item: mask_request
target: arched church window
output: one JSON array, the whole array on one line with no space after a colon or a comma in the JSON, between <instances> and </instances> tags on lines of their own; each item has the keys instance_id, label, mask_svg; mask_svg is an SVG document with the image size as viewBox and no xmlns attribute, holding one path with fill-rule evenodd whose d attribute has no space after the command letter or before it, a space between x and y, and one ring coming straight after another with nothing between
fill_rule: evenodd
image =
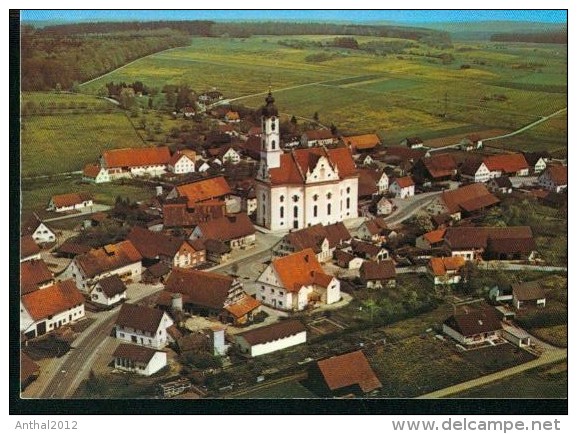
<instances>
[{"instance_id":1,"label":"arched church window","mask_svg":"<svg viewBox=\"0 0 577 434\"><path fill-rule=\"evenodd\" d=\"M297 195L295 195L292 197L293 201L294 202L298 202L299 198L299 196Z\"/></svg>"},{"instance_id":2,"label":"arched church window","mask_svg":"<svg viewBox=\"0 0 577 434\"><path fill-rule=\"evenodd\" d=\"M332 193L330 192L328 192L326 196L328 200L329 198L329 201L332 197Z\"/></svg>"},{"instance_id":3,"label":"arched church window","mask_svg":"<svg viewBox=\"0 0 577 434\"><path fill-rule=\"evenodd\" d=\"M280 217L281 219L284 218L284 208L282 205L280 208Z\"/></svg>"},{"instance_id":4,"label":"arched church window","mask_svg":"<svg viewBox=\"0 0 577 434\"><path fill-rule=\"evenodd\" d=\"M276 148L276 141L274 140L272 140L272 149L275 150Z\"/></svg>"},{"instance_id":5,"label":"arched church window","mask_svg":"<svg viewBox=\"0 0 577 434\"><path fill-rule=\"evenodd\" d=\"M319 197L316 193L314 196L313 194L313 200L316 201L317 201Z\"/></svg>"},{"instance_id":6,"label":"arched church window","mask_svg":"<svg viewBox=\"0 0 577 434\"><path fill-rule=\"evenodd\" d=\"M316 205L314 205L313 210L313 217L317 217L318 213L318 206Z\"/></svg>"},{"instance_id":7,"label":"arched church window","mask_svg":"<svg viewBox=\"0 0 577 434\"><path fill-rule=\"evenodd\" d=\"M279 199L281 203L284 202L285 197L283 196L285 195L281 195Z\"/></svg>"},{"instance_id":8,"label":"arched church window","mask_svg":"<svg viewBox=\"0 0 577 434\"><path fill-rule=\"evenodd\" d=\"M275 131L276 127L276 121L274 117L271 120L271 130L274 131Z\"/></svg>"},{"instance_id":9,"label":"arched church window","mask_svg":"<svg viewBox=\"0 0 577 434\"><path fill-rule=\"evenodd\" d=\"M294 218L298 218L298 206L294 206L293 211Z\"/></svg>"},{"instance_id":10,"label":"arched church window","mask_svg":"<svg viewBox=\"0 0 577 434\"><path fill-rule=\"evenodd\" d=\"M348 194L350 194L350 189L351 191L350 187L347 187L346 192Z\"/></svg>"}]
</instances>

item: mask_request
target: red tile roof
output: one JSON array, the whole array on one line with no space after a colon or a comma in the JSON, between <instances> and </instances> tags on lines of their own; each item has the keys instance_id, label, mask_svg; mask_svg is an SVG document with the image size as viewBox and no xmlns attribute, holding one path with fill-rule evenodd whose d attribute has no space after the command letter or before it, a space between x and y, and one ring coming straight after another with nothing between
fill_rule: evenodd
<instances>
[{"instance_id":1,"label":"red tile roof","mask_svg":"<svg viewBox=\"0 0 577 434\"><path fill-rule=\"evenodd\" d=\"M549 165L544 172L549 174L553 182L558 186L567 185L568 181L568 170L567 166L557 165Z\"/></svg>"},{"instance_id":2,"label":"red tile roof","mask_svg":"<svg viewBox=\"0 0 577 434\"><path fill-rule=\"evenodd\" d=\"M438 243L442 241L445 234L445 229L439 229L424 234L423 237L426 241L432 244Z\"/></svg>"},{"instance_id":3,"label":"red tile roof","mask_svg":"<svg viewBox=\"0 0 577 434\"><path fill-rule=\"evenodd\" d=\"M204 222L199 224L198 227L202 234L202 238L207 239L214 239L226 242L255 234L256 231L251 221L246 213L240 213Z\"/></svg>"},{"instance_id":4,"label":"red tile roof","mask_svg":"<svg viewBox=\"0 0 577 434\"><path fill-rule=\"evenodd\" d=\"M232 277L216 273L189 269L174 268L165 284L165 290L172 293L181 293L183 297L183 302L214 309L223 309L229 293L235 281Z\"/></svg>"},{"instance_id":5,"label":"red tile roof","mask_svg":"<svg viewBox=\"0 0 577 434\"><path fill-rule=\"evenodd\" d=\"M489 192L485 184L475 183L455 189L455 190L444 191L441 195L443 201L451 213L455 213L464 210L469 212L499 203L499 199Z\"/></svg>"},{"instance_id":6,"label":"red tile roof","mask_svg":"<svg viewBox=\"0 0 577 434\"><path fill-rule=\"evenodd\" d=\"M366 221L364 224L367 229L371 235L380 235L388 233L389 231L388 227L384 219L379 217Z\"/></svg>"},{"instance_id":7,"label":"red tile roof","mask_svg":"<svg viewBox=\"0 0 577 434\"><path fill-rule=\"evenodd\" d=\"M20 258L22 259L40 253L40 249L34 240L31 235L27 235L20 238Z\"/></svg>"},{"instance_id":8,"label":"red tile roof","mask_svg":"<svg viewBox=\"0 0 577 434\"><path fill-rule=\"evenodd\" d=\"M57 207L73 206L82 202L92 200L93 198L91 194L86 192L81 192L79 193L71 193L59 195L52 196L52 200L53 204Z\"/></svg>"},{"instance_id":9,"label":"red tile roof","mask_svg":"<svg viewBox=\"0 0 577 434\"><path fill-rule=\"evenodd\" d=\"M160 232L154 232L135 225L127 236L127 240L129 240L144 258L153 259L163 256L168 257L172 259L180 249L186 242L185 240L167 235Z\"/></svg>"},{"instance_id":10,"label":"red tile roof","mask_svg":"<svg viewBox=\"0 0 577 434\"><path fill-rule=\"evenodd\" d=\"M111 271L142 260L142 256L131 242L127 240L111 245L107 245L98 249L91 249L88 253L78 256L74 259L79 267L84 271L86 277L90 278L107 271Z\"/></svg>"},{"instance_id":11,"label":"red tile roof","mask_svg":"<svg viewBox=\"0 0 577 434\"><path fill-rule=\"evenodd\" d=\"M334 139L335 137L331 131L327 129L321 129L319 130L309 130L304 133L306 136L308 141Z\"/></svg>"},{"instance_id":12,"label":"red tile roof","mask_svg":"<svg viewBox=\"0 0 577 434\"><path fill-rule=\"evenodd\" d=\"M178 162L179 160L183 158L187 158L193 163L195 163L196 159L196 154L193 150L188 150L188 152L180 151L175 152L171 157L168 163L170 166L175 166Z\"/></svg>"},{"instance_id":13,"label":"red tile roof","mask_svg":"<svg viewBox=\"0 0 577 434\"><path fill-rule=\"evenodd\" d=\"M463 267L465 263L465 259L459 255L454 257L435 257L431 258L429 264L432 271L435 276L443 276L449 271L456 271Z\"/></svg>"},{"instance_id":14,"label":"red tile roof","mask_svg":"<svg viewBox=\"0 0 577 434\"><path fill-rule=\"evenodd\" d=\"M454 174L457 168L457 163L452 155L448 154L440 154L428 158L424 158L422 161L427 170L433 178L439 178L448 177Z\"/></svg>"},{"instance_id":15,"label":"red tile roof","mask_svg":"<svg viewBox=\"0 0 577 434\"><path fill-rule=\"evenodd\" d=\"M339 244L352 238L348 230L341 221L327 226L323 226L321 223L292 232L285 236L285 240L289 243L298 251L310 248L316 253L321 252L321 244L325 238L328 240L330 248L334 248Z\"/></svg>"},{"instance_id":16,"label":"red tile roof","mask_svg":"<svg viewBox=\"0 0 577 434\"><path fill-rule=\"evenodd\" d=\"M470 336L478 334L497 331L502 329L501 321L498 318L494 309L481 309L472 311L466 314L460 314L449 317L444 323L464 336Z\"/></svg>"},{"instance_id":17,"label":"red tile roof","mask_svg":"<svg viewBox=\"0 0 577 434\"><path fill-rule=\"evenodd\" d=\"M344 143L349 147L359 150L363 150L372 149L381 144L380 138L375 134L364 134L366 135L348 136L343 138Z\"/></svg>"},{"instance_id":18,"label":"red tile roof","mask_svg":"<svg viewBox=\"0 0 577 434\"><path fill-rule=\"evenodd\" d=\"M363 392L367 393L383 386L375 374L364 354L361 350L341 355L318 361L317 363L321 373L329 389L333 391L346 387L358 385Z\"/></svg>"},{"instance_id":19,"label":"red tile roof","mask_svg":"<svg viewBox=\"0 0 577 434\"><path fill-rule=\"evenodd\" d=\"M224 201L215 201L205 202L193 205L193 208L189 209L187 203L167 203L163 205L163 225L168 228L173 227L192 227L197 225L201 222L222 217L225 215L225 209L226 205Z\"/></svg>"},{"instance_id":20,"label":"red tile roof","mask_svg":"<svg viewBox=\"0 0 577 434\"><path fill-rule=\"evenodd\" d=\"M125 328L130 328L147 332L156 333L161 323L163 317L165 313L159 309L127 303L124 303L121 308L115 323L118 326Z\"/></svg>"},{"instance_id":21,"label":"red tile roof","mask_svg":"<svg viewBox=\"0 0 577 434\"><path fill-rule=\"evenodd\" d=\"M363 281L382 280L390 280L396 278L396 271L394 263L392 260L386 260L380 262L364 261L360 269L360 276Z\"/></svg>"},{"instance_id":22,"label":"red tile roof","mask_svg":"<svg viewBox=\"0 0 577 434\"><path fill-rule=\"evenodd\" d=\"M274 259L271 264L279 279L285 289L290 292L298 292L302 286L316 284L325 287L329 284L333 277L318 276L321 275L326 275L317 259L315 254L312 249L305 249L305 250L280 258Z\"/></svg>"},{"instance_id":23,"label":"red tile roof","mask_svg":"<svg viewBox=\"0 0 577 434\"><path fill-rule=\"evenodd\" d=\"M26 261L20 264L21 290L21 294L25 294L37 290L39 285L45 284L51 282L53 279L53 273L48 268L45 262L41 260L36 260Z\"/></svg>"},{"instance_id":24,"label":"red tile roof","mask_svg":"<svg viewBox=\"0 0 577 434\"><path fill-rule=\"evenodd\" d=\"M111 149L113 150L104 151L102 155L106 168L128 167L148 166L167 165L171 158L169 148L165 146L158 147L136 148Z\"/></svg>"},{"instance_id":25,"label":"red tile roof","mask_svg":"<svg viewBox=\"0 0 577 434\"><path fill-rule=\"evenodd\" d=\"M514 173L524 169L528 169L529 166L523 154L518 153L514 154L502 154L485 157L483 161L490 171L501 171L505 173Z\"/></svg>"},{"instance_id":26,"label":"red tile roof","mask_svg":"<svg viewBox=\"0 0 577 434\"><path fill-rule=\"evenodd\" d=\"M21 384L25 384L40 373L40 366L33 361L27 354L20 350L21 359L20 360L20 378Z\"/></svg>"},{"instance_id":27,"label":"red tile roof","mask_svg":"<svg viewBox=\"0 0 577 434\"><path fill-rule=\"evenodd\" d=\"M232 314L236 318L241 318L261 306L261 303L248 294L244 294L238 301L232 304L225 306L225 310Z\"/></svg>"},{"instance_id":28,"label":"red tile roof","mask_svg":"<svg viewBox=\"0 0 577 434\"><path fill-rule=\"evenodd\" d=\"M102 289L103 293L109 298L111 298L117 295L124 293L127 289L123 281L117 276L113 275L99 280L98 284Z\"/></svg>"},{"instance_id":29,"label":"red tile roof","mask_svg":"<svg viewBox=\"0 0 577 434\"><path fill-rule=\"evenodd\" d=\"M400 188L406 188L412 186L416 185L415 184L413 180L410 176L406 176L404 177L395 179L393 182L398 184Z\"/></svg>"},{"instance_id":30,"label":"red tile roof","mask_svg":"<svg viewBox=\"0 0 577 434\"><path fill-rule=\"evenodd\" d=\"M83 172L83 176L85 177L96 178L100 172L102 170L101 169L100 165L96 164L88 164L84 167Z\"/></svg>"},{"instance_id":31,"label":"red tile roof","mask_svg":"<svg viewBox=\"0 0 577 434\"><path fill-rule=\"evenodd\" d=\"M295 335L299 333L306 332L306 328L303 323L295 319L291 319L287 320L282 320L270 325L253 329L243 333L236 335L245 339L244 340L251 345L264 344Z\"/></svg>"},{"instance_id":32,"label":"red tile roof","mask_svg":"<svg viewBox=\"0 0 577 434\"><path fill-rule=\"evenodd\" d=\"M59 254L74 255L74 256L86 253L92 249L89 245L78 243L70 240L66 240L57 250Z\"/></svg>"},{"instance_id":33,"label":"red tile roof","mask_svg":"<svg viewBox=\"0 0 577 434\"><path fill-rule=\"evenodd\" d=\"M487 248L489 242L493 243L505 240L506 243L510 243L512 239L520 241L525 240L533 240L533 234L530 226L519 226L517 227L450 227L446 229L445 237L445 241L450 248L454 250L465 249L474 249Z\"/></svg>"},{"instance_id":34,"label":"red tile roof","mask_svg":"<svg viewBox=\"0 0 577 434\"><path fill-rule=\"evenodd\" d=\"M196 203L214 199L219 199L231 193L231 188L223 176L213 178L205 179L182 185L175 186L179 196L187 198L189 207L192 208Z\"/></svg>"},{"instance_id":35,"label":"red tile roof","mask_svg":"<svg viewBox=\"0 0 577 434\"><path fill-rule=\"evenodd\" d=\"M281 155L279 168L269 169L271 183L274 185L293 184L304 184L307 171L312 171L321 156L326 157L333 168L338 167L339 179L358 176L357 170L350 151L348 148L327 149L323 147L318 148L292 150L294 151Z\"/></svg>"},{"instance_id":36,"label":"red tile roof","mask_svg":"<svg viewBox=\"0 0 577 434\"><path fill-rule=\"evenodd\" d=\"M123 343L120 343L116 349L113 354L113 357L117 357L127 359L139 363L143 363L148 364L150 361L158 351L152 348L148 348L143 346Z\"/></svg>"},{"instance_id":37,"label":"red tile roof","mask_svg":"<svg viewBox=\"0 0 577 434\"><path fill-rule=\"evenodd\" d=\"M369 169L359 169L358 194L359 197L363 197L370 196L376 194L378 190L376 182L371 172L374 172Z\"/></svg>"},{"instance_id":38,"label":"red tile roof","mask_svg":"<svg viewBox=\"0 0 577 434\"><path fill-rule=\"evenodd\" d=\"M36 321L49 317L68 310L84 303L84 297L75 284L73 280L65 280L44 288L23 295L21 298L22 303L33 319Z\"/></svg>"}]
</instances>

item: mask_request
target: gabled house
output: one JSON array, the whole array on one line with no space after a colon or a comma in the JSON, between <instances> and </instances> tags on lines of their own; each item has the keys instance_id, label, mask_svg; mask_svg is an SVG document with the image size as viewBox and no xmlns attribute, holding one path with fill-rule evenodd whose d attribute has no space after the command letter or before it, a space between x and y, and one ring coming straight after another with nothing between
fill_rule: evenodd
<instances>
[{"instance_id":1,"label":"gabled house","mask_svg":"<svg viewBox=\"0 0 577 434\"><path fill-rule=\"evenodd\" d=\"M489 169L483 161L479 158L472 158L465 160L459 168L459 172L463 180L469 180L476 183L483 183L488 181L491 177L491 173Z\"/></svg>"},{"instance_id":2,"label":"gabled house","mask_svg":"<svg viewBox=\"0 0 577 434\"><path fill-rule=\"evenodd\" d=\"M346 251L342 250L335 250L333 257L336 263L340 267L350 269L359 269L364 261L364 259L356 256Z\"/></svg>"},{"instance_id":3,"label":"gabled house","mask_svg":"<svg viewBox=\"0 0 577 434\"><path fill-rule=\"evenodd\" d=\"M529 172L533 174L538 174L545 170L547 163L550 159L550 154L547 152L524 152L523 154L529 166Z\"/></svg>"},{"instance_id":4,"label":"gabled house","mask_svg":"<svg viewBox=\"0 0 577 434\"><path fill-rule=\"evenodd\" d=\"M102 167L98 164L88 164L83 168L83 173L82 180L86 182L96 183L94 184L110 182L110 177L108 173L108 170Z\"/></svg>"},{"instance_id":5,"label":"gabled house","mask_svg":"<svg viewBox=\"0 0 577 434\"><path fill-rule=\"evenodd\" d=\"M20 261L22 262L41 259L40 250L34 239L31 235L27 235L20 238Z\"/></svg>"},{"instance_id":6,"label":"gabled house","mask_svg":"<svg viewBox=\"0 0 577 434\"><path fill-rule=\"evenodd\" d=\"M236 123L240 122L240 117L238 112L234 111L228 111L225 115L225 121L231 123Z\"/></svg>"},{"instance_id":7,"label":"gabled house","mask_svg":"<svg viewBox=\"0 0 577 434\"><path fill-rule=\"evenodd\" d=\"M503 328L500 320L497 315L495 310L491 308L474 310L467 313L454 315L448 318L443 324L443 332L461 344L467 346L484 344L489 341L494 341L500 338Z\"/></svg>"},{"instance_id":8,"label":"gabled house","mask_svg":"<svg viewBox=\"0 0 577 434\"><path fill-rule=\"evenodd\" d=\"M385 154L382 158L378 158L383 162L398 167L403 174L410 170L417 161L424 157L430 155L428 151L422 148L413 149L402 146L397 147L388 147Z\"/></svg>"},{"instance_id":9,"label":"gabled house","mask_svg":"<svg viewBox=\"0 0 577 434\"><path fill-rule=\"evenodd\" d=\"M48 244L54 243L56 241L57 237L56 231L51 228L48 224L40 220L36 214L35 214L29 218L22 223L21 228L21 236L30 236L33 238L37 245L42 246Z\"/></svg>"},{"instance_id":10,"label":"gabled house","mask_svg":"<svg viewBox=\"0 0 577 434\"><path fill-rule=\"evenodd\" d=\"M426 209L432 214L442 214L447 213L451 216L453 220L459 220L463 217L473 215L499 203L499 199L489 192L486 186L482 184L470 184L453 190L443 191L440 196L436 197Z\"/></svg>"},{"instance_id":11,"label":"gabled house","mask_svg":"<svg viewBox=\"0 0 577 434\"><path fill-rule=\"evenodd\" d=\"M178 199L174 201L163 203L163 218L162 222L164 228L191 228L196 226L202 222L223 217L226 213L226 203L220 200L208 201L192 205L190 208L185 199Z\"/></svg>"},{"instance_id":12,"label":"gabled house","mask_svg":"<svg viewBox=\"0 0 577 434\"><path fill-rule=\"evenodd\" d=\"M370 194L382 194L387 192L389 187L389 178L386 172L382 170L372 169L359 169L359 196L367 195L361 193L361 183L370 184L372 190Z\"/></svg>"},{"instance_id":13,"label":"gabled house","mask_svg":"<svg viewBox=\"0 0 577 434\"><path fill-rule=\"evenodd\" d=\"M327 129L323 129L319 130L309 130L303 133L301 137L301 145L309 147L324 146L335 144L337 141L337 139L331 131Z\"/></svg>"},{"instance_id":14,"label":"gabled house","mask_svg":"<svg viewBox=\"0 0 577 434\"><path fill-rule=\"evenodd\" d=\"M117 318L114 325L114 334L116 338L126 342L158 349L164 348L169 342L169 336L167 329L174 324L172 318L165 312L159 309L152 308L128 303L124 303L121 307Z\"/></svg>"},{"instance_id":15,"label":"gabled house","mask_svg":"<svg viewBox=\"0 0 577 434\"><path fill-rule=\"evenodd\" d=\"M149 284L155 284L164 283L165 280L170 273L171 269L166 263L162 262L158 262L146 268L143 272L141 282Z\"/></svg>"},{"instance_id":16,"label":"gabled house","mask_svg":"<svg viewBox=\"0 0 577 434\"><path fill-rule=\"evenodd\" d=\"M129 241L122 241L122 242L107 245L101 248L91 250L85 254L76 256L62 273L62 278L67 279L73 279L81 291L88 293L94 284L104 277L115 275L126 281L139 281L142 273L142 257L134 245Z\"/></svg>"},{"instance_id":17,"label":"gabled house","mask_svg":"<svg viewBox=\"0 0 577 434\"><path fill-rule=\"evenodd\" d=\"M434 285L447 284L458 284L461 280L460 270L465 264L465 258L458 256L452 257L435 257L431 258L428 264L427 271L430 277L432 278Z\"/></svg>"},{"instance_id":18,"label":"gabled house","mask_svg":"<svg viewBox=\"0 0 577 434\"><path fill-rule=\"evenodd\" d=\"M340 283L338 279L325 273L311 248L273 260L259 277L256 282L258 286L257 293L257 299L264 304L283 310L300 311L319 302L323 304L331 304L340 300Z\"/></svg>"},{"instance_id":19,"label":"gabled house","mask_svg":"<svg viewBox=\"0 0 577 434\"><path fill-rule=\"evenodd\" d=\"M358 257L369 260L378 262L389 259L389 251L384 247L370 243L353 239L351 243L351 252Z\"/></svg>"},{"instance_id":20,"label":"gabled house","mask_svg":"<svg viewBox=\"0 0 577 434\"><path fill-rule=\"evenodd\" d=\"M203 244L205 248L207 260L217 264L221 264L229 261L232 250L227 244L223 242L218 240L210 239L204 240L198 239L193 242L198 242Z\"/></svg>"},{"instance_id":21,"label":"gabled house","mask_svg":"<svg viewBox=\"0 0 577 434\"><path fill-rule=\"evenodd\" d=\"M254 329L235 335L234 338L241 352L247 356L254 357L280 350L304 343L306 343L307 333L306 328L303 323L298 320L282 320L276 323Z\"/></svg>"},{"instance_id":22,"label":"gabled house","mask_svg":"<svg viewBox=\"0 0 577 434\"><path fill-rule=\"evenodd\" d=\"M536 251L536 246L532 231L529 226L520 226L516 227L447 227L444 237L446 247L451 250L451 256L461 256L467 260L475 260L481 258L488 259L529 260L533 259Z\"/></svg>"},{"instance_id":23,"label":"gabled house","mask_svg":"<svg viewBox=\"0 0 577 434\"><path fill-rule=\"evenodd\" d=\"M200 271L189 269L183 269L175 268L165 283L165 290L169 295L180 294L182 298L182 304L185 312L197 315L217 317L221 322L241 325L251 321L253 317L260 309L260 303L244 291L242 284L238 279L229 276L211 272ZM170 299L165 296L165 301L159 300L160 304L170 305Z\"/></svg>"},{"instance_id":24,"label":"gabled house","mask_svg":"<svg viewBox=\"0 0 577 434\"><path fill-rule=\"evenodd\" d=\"M85 313L84 308L84 298L72 280L65 280L22 295L20 299L20 330L26 337L31 338L43 335L65 325L73 323L84 317Z\"/></svg>"},{"instance_id":25,"label":"gabled house","mask_svg":"<svg viewBox=\"0 0 577 434\"><path fill-rule=\"evenodd\" d=\"M510 194L513 188L512 184L508 176L504 175L492 179L487 183L487 187L492 193Z\"/></svg>"},{"instance_id":26,"label":"gabled house","mask_svg":"<svg viewBox=\"0 0 577 434\"><path fill-rule=\"evenodd\" d=\"M127 289L123 281L117 275L113 275L99 280L89 292L90 300L95 303L105 306L112 306L121 302L127 298L127 294L126 293Z\"/></svg>"},{"instance_id":27,"label":"gabled house","mask_svg":"<svg viewBox=\"0 0 577 434\"><path fill-rule=\"evenodd\" d=\"M567 189L568 179L568 170L567 166L557 165L549 165L540 175L538 178L538 184L544 188L548 190L553 191L558 193Z\"/></svg>"},{"instance_id":28,"label":"gabled house","mask_svg":"<svg viewBox=\"0 0 577 434\"><path fill-rule=\"evenodd\" d=\"M168 162L167 167L168 171L177 174L181 174L194 173L195 171L196 153L190 149L185 151L178 151L173 154Z\"/></svg>"},{"instance_id":29,"label":"gabled house","mask_svg":"<svg viewBox=\"0 0 577 434\"><path fill-rule=\"evenodd\" d=\"M485 157L483 161L487 168L489 169L491 178L495 178L503 175L516 176L528 176L529 172L529 166L523 154L517 153L512 154L501 154Z\"/></svg>"},{"instance_id":30,"label":"gabled house","mask_svg":"<svg viewBox=\"0 0 577 434\"><path fill-rule=\"evenodd\" d=\"M210 239L218 240L224 243L233 250L252 248L256 242L256 231L249 217L244 212L239 214L231 215L201 223L195 228L190 237L193 240L199 239L206 240Z\"/></svg>"},{"instance_id":31,"label":"gabled house","mask_svg":"<svg viewBox=\"0 0 577 434\"><path fill-rule=\"evenodd\" d=\"M159 371L167 366L167 353L163 351L159 351L152 348L148 348L139 345L120 343L113 354L114 360L114 368L120 370L134 373L145 376L149 376Z\"/></svg>"},{"instance_id":32,"label":"gabled house","mask_svg":"<svg viewBox=\"0 0 577 434\"><path fill-rule=\"evenodd\" d=\"M165 146L158 147L136 148L127 148L105 150L100 158L100 167L106 169L109 175L110 180L133 177L146 176L156 177L166 173L168 164L171 158L169 148Z\"/></svg>"},{"instance_id":33,"label":"gabled house","mask_svg":"<svg viewBox=\"0 0 577 434\"><path fill-rule=\"evenodd\" d=\"M203 179L181 185L177 185L167 196L167 200L182 198L186 198L188 209L194 209L197 204L218 201L225 201L232 192L230 187L225 178L221 176L211 178Z\"/></svg>"},{"instance_id":34,"label":"gabled house","mask_svg":"<svg viewBox=\"0 0 577 434\"><path fill-rule=\"evenodd\" d=\"M389 228L383 218L378 217L364 222L360 225L357 231L360 239L370 242L375 243L386 243L390 234L397 234Z\"/></svg>"},{"instance_id":35,"label":"gabled house","mask_svg":"<svg viewBox=\"0 0 577 434\"><path fill-rule=\"evenodd\" d=\"M374 134L363 134L365 135L350 136L346 136L342 137L342 140L345 145L350 148L352 153L355 154L361 152L371 152L380 145L381 145L381 141L378 135Z\"/></svg>"},{"instance_id":36,"label":"gabled house","mask_svg":"<svg viewBox=\"0 0 577 434\"><path fill-rule=\"evenodd\" d=\"M23 295L54 284L54 278L53 274L49 269L45 262L41 259L36 259L20 263L20 293Z\"/></svg>"},{"instance_id":37,"label":"gabled house","mask_svg":"<svg viewBox=\"0 0 577 434\"><path fill-rule=\"evenodd\" d=\"M446 181L451 179L457 174L457 163L454 157L450 154L436 154L427 158L423 158L418 161L413 168L413 175L422 180L426 180L434 182Z\"/></svg>"},{"instance_id":38,"label":"gabled house","mask_svg":"<svg viewBox=\"0 0 577 434\"><path fill-rule=\"evenodd\" d=\"M405 198L414 196L415 192L415 184L413 180L410 176L404 176L406 177L397 178L392 181L389 187L389 191L397 198L405 199Z\"/></svg>"},{"instance_id":39,"label":"gabled house","mask_svg":"<svg viewBox=\"0 0 577 434\"><path fill-rule=\"evenodd\" d=\"M309 380L311 384L311 388L320 396L331 397L336 397L365 396L381 388L382 385L368 361L363 352L361 350L332 357L317 362L312 366L309 375Z\"/></svg>"},{"instance_id":40,"label":"gabled house","mask_svg":"<svg viewBox=\"0 0 577 434\"><path fill-rule=\"evenodd\" d=\"M368 288L375 288L396 287L396 271L394 263L392 260L385 260L380 262L365 261L360 268L360 278L363 284Z\"/></svg>"},{"instance_id":41,"label":"gabled house","mask_svg":"<svg viewBox=\"0 0 577 434\"><path fill-rule=\"evenodd\" d=\"M337 246L344 243L349 243L352 237L345 225L341 222L325 226L318 224L292 232L284 236L278 247L273 253L277 256L284 256L310 248L316 255L318 262L325 262L331 259Z\"/></svg>"},{"instance_id":42,"label":"gabled house","mask_svg":"<svg viewBox=\"0 0 577 434\"><path fill-rule=\"evenodd\" d=\"M80 211L86 208L90 208L93 204L91 193L81 192L79 193L75 193L59 194L51 198L46 209L48 211L62 212L69 211Z\"/></svg>"},{"instance_id":43,"label":"gabled house","mask_svg":"<svg viewBox=\"0 0 577 434\"><path fill-rule=\"evenodd\" d=\"M541 285L536 280L531 282L517 283L511 284L512 292L512 301L515 308L520 309L528 305L534 305L540 307L545 307L546 303L546 296L545 291Z\"/></svg>"},{"instance_id":44,"label":"gabled house","mask_svg":"<svg viewBox=\"0 0 577 434\"><path fill-rule=\"evenodd\" d=\"M184 268L195 267L206 262L206 253L204 249L200 250L195 249L189 242L180 238L169 236L159 232L154 232L135 225L127 236L127 240L131 242L143 258L143 265L147 267L161 261L171 267L179 267Z\"/></svg>"}]
</instances>

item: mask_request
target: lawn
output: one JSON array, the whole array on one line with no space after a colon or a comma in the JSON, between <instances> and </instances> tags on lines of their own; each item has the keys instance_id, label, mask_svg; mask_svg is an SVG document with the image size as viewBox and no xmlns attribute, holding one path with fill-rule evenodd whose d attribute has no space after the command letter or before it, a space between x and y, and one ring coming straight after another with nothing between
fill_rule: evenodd
<instances>
[{"instance_id":1,"label":"lawn","mask_svg":"<svg viewBox=\"0 0 577 434\"><path fill-rule=\"evenodd\" d=\"M22 196L22 215L24 220L32 211L43 210L47 206L50 199L53 195L74 192L86 191L93 194L94 202L112 206L115 202L116 196L126 197L133 201L143 200L154 196L154 191L150 188L146 188L120 183L91 184L82 182L79 176L61 177L51 179L31 180L26 180L22 182L21 190Z\"/></svg>"},{"instance_id":2,"label":"lawn","mask_svg":"<svg viewBox=\"0 0 577 434\"><path fill-rule=\"evenodd\" d=\"M21 168L23 177L45 175L82 170L87 163L96 163L100 154L107 149L127 147L137 147L146 145L135 131L126 115L120 112L106 114L70 114L51 116L31 116L22 119L21 132Z\"/></svg>"},{"instance_id":3,"label":"lawn","mask_svg":"<svg viewBox=\"0 0 577 434\"><path fill-rule=\"evenodd\" d=\"M22 92L22 107L24 111L29 110L39 110L49 112L68 113L80 110L97 110L95 111L114 109L115 107L111 102L91 95L63 92L65 93L47 92Z\"/></svg>"},{"instance_id":4,"label":"lawn","mask_svg":"<svg viewBox=\"0 0 577 434\"><path fill-rule=\"evenodd\" d=\"M560 347L568 347L568 324L563 324L561 325L547 327L535 328L531 329L531 334L540 339L555 346Z\"/></svg>"},{"instance_id":5,"label":"lawn","mask_svg":"<svg viewBox=\"0 0 577 434\"><path fill-rule=\"evenodd\" d=\"M261 93L271 82L281 111L310 119L317 111L325 125L335 124L344 132L380 132L384 137L400 138L404 136L470 127L515 129L566 105L566 94L555 87L566 85L567 67L562 47L528 44L499 44L470 42L442 50L420 45L398 55L377 56L364 51L310 46L295 48L278 44L284 40L316 42L333 39L330 35L299 36L295 37L258 36L245 39L213 38L194 38L190 46L147 57L83 87L86 92L94 92L108 81L141 81L150 86L161 87L166 84L186 83L199 92L216 87L229 98L243 97L238 102L257 108L262 104L262 96L251 98L250 94ZM550 129L551 141L566 141L566 131ZM453 54L454 61L446 65L430 55ZM310 55L326 53L326 61L310 62ZM493 94L503 94L508 98L504 101L490 99ZM360 43L383 39L371 37L357 39ZM523 88L503 87L503 83L513 83ZM467 63L471 68L460 68ZM539 86L529 89L524 86Z\"/></svg>"},{"instance_id":6,"label":"lawn","mask_svg":"<svg viewBox=\"0 0 577 434\"><path fill-rule=\"evenodd\" d=\"M559 364L549 365L533 369L480 387L474 388L452 396L450 398L534 398L538 399L553 398L567 398L568 388L567 363L561 363Z\"/></svg>"}]
</instances>

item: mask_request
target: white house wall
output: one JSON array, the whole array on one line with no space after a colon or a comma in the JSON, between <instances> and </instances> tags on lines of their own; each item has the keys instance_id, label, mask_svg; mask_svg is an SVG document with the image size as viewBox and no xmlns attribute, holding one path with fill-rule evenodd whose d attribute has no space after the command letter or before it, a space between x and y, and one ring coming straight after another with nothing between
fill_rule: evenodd
<instances>
[{"instance_id":1,"label":"white house wall","mask_svg":"<svg viewBox=\"0 0 577 434\"><path fill-rule=\"evenodd\" d=\"M152 333L134 329L129 327L122 327L116 326L116 338L126 342L159 349L164 348L168 343L168 334L165 330L173 324L172 320L165 312L159 326L156 332ZM135 337L136 341L131 338Z\"/></svg>"},{"instance_id":2,"label":"white house wall","mask_svg":"<svg viewBox=\"0 0 577 434\"><path fill-rule=\"evenodd\" d=\"M270 353L304 343L306 343L306 331L303 331L296 334L270 342L253 345L248 344L244 338L240 337L237 339L240 346L245 352L249 352L252 357L256 357L261 355Z\"/></svg>"},{"instance_id":3,"label":"white house wall","mask_svg":"<svg viewBox=\"0 0 577 434\"><path fill-rule=\"evenodd\" d=\"M52 331L67 324L74 323L85 316L84 304L83 303L78 306L68 309L54 315L50 319L46 318L34 321L22 304L21 305L21 313L20 317L21 321L21 330L24 334L34 330L35 332L38 325L44 322L46 323L46 332Z\"/></svg>"}]
</instances>

